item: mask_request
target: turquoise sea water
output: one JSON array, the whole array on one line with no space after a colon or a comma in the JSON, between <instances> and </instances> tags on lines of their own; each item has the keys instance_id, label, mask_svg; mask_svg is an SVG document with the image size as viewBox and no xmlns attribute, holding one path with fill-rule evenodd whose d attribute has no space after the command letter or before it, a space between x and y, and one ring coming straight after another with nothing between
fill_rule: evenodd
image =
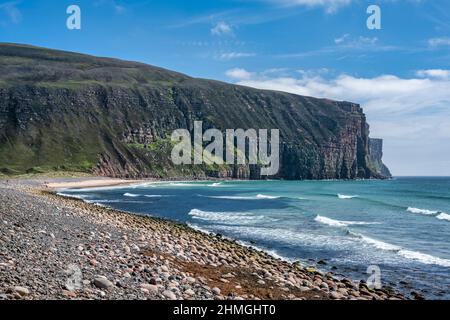
<instances>
[{"instance_id":1,"label":"turquoise sea water","mask_svg":"<svg viewBox=\"0 0 450 320\"><path fill-rule=\"evenodd\" d=\"M450 299L450 178L398 178L387 181L237 181L211 182L163 182L124 187L71 190L66 190L61 193L82 198L88 201L122 210L176 220L205 231L219 233L267 251L274 255L291 260L299 260L306 265L313 265L320 260L325 260L328 265L319 265L320 269L326 271L333 268L334 274L367 280L367 268L372 265L380 266L382 285L390 285L407 294L413 291L422 292L427 298Z\"/></svg>"}]
</instances>

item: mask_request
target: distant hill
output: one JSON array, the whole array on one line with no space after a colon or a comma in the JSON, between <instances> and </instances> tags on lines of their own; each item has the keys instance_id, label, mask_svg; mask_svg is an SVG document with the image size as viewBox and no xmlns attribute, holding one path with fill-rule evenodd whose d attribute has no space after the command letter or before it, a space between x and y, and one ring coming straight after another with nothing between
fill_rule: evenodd
<instances>
[{"instance_id":1,"label":"distant hill","mask_svg":"<svg viewBox=\"0 0 450 320\"><path fill-rule=\"evenodd\" d=\"M364 113L358 104L305 97L286 93L260 90L208 80L192 78L182 74L144 64L15 44L0 44L0 171L4 174L16 174L28 172L77 171L117 177L214 177L259 178L257 166L214 165L190 166L174 166L170 160L171 141L167 138L174 129L185 128L192 130L194 121L203 119L205 127L222 129L235 128L254 128L281 129L281 169L275 178L292 179L330 179L385 178L390 174L381 161L382 150L370 153L369 130Z\"/></svg>"}]
</instances>

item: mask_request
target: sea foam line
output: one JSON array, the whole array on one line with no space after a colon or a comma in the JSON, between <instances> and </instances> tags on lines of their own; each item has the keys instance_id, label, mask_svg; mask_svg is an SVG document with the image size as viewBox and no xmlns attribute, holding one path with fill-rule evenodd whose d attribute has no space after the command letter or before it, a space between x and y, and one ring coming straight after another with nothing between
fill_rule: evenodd
<instances>
[{"instance_id":1,"label":"sea foam line","mask_svg":"<svg viewBox=\"0 0 450 320\"><path fill-rule=\"evenodd\" d=\"M450 221L450 215L446 213L441 213L437 216L436 217L437 219L442 220Z\"/></svg>"},{"instance_id":2,"label":"sea foam line","mask_svg":"<svg viewBox=\"0 0 450 320\"><path fill-rule=\"evenodd\" d=\"M428 216L433 216L440 220L449 221L450 221L450 215L444 212L428 210L426 209L421 209L409 207L407 210L408 212L425 215Z\"/></svg>"},{"instance_id":3,"label":"sea foam line","mask_svg":"<svg viewBox=\"0 0 450 320\"><path fill-rule=\"evenodd\" d=\"M359 197L356 195L349 195L339 194L337 195L339 199L351 199Z\"/></svg>"},{"instance_id":4,"label":"sea foam line","mask_svg":"<svg viewBox=\"0 0 450 320\"><path fill-rule=\"evenodd\" d=\"M251 213L235 212L218 212L204 211L197 209L193 209L187 214L193 217L193 219L197 219L206 221L225 222L232 222L234 223L238 221L241 223L251 222L257 220L261 220L265 219L265 216L259 215L252 215Z\"/></svg>"},{"instance_id":5,"label":"sea foam line","mask_svg":"<svg viewBox=\"0 0 450 320\"><path fill-rule=\"evenodd\" d=\"M350 221L345 221L335 220L324 216L318 215L313 219L317 222L327 225L335 227L347 227L353 225L369 225L378 224L380 223L374 222L370 222Z\"/></svg>"},{"instance_id":6,"label":"sea foam line","mask_svg":"<svg viewBox=\"0 0 450 320\"><path fill-rule=\"evenodd\" d=\"M281 255L275 250L271 249L263 248L242 240L237 240L232 238L226 237L224 238L234 241L238 244L244 247L253 249L257 251L263 252L270 256L271 256L276 259L277 259L291 263L298 261L297 259L293 259L285 257ZM208 235L212 235L217 234L213 231L211 231L205 228L203 228L195 224L187 223L188 226L193 229L200 232Z\"/></svg>"},{"instance_id":7,"label":"sea foam line","mask_svg":"<svg viewBox=\"0 0 450 320\"><path fill-rule=\"evenodd\" d=\"M204 196L208 198L219 199L238 200L270 200L277 199L281 198L279 196L275 196L260 194L259 194L255 196Z\"/></svg>"},{"instance_id":8,"label":"sea foam line","mask_svg":"<svg viewBox=\"0 0 450 320\"><path fill-rule=\"evenodd\" d=\"M142 195L129 193L124 193L123 196L128 197L139 197Z\"/></svg>"},{"instance_id":9,"label":"sea foam line","mask_svg":"<svg viewBox=\"0 0 450 320\"><path fill-rule=\"evenodd\" d=\"M349 232L352 235L359 238L364 242L382 250L394 252L403 257L412 260L417 261L424 264L433 265L437 265L445 267L450 267L450 260L437 257L427 254L422 253L417 251L409 250L396 245L391 244L372 238L365 236L361 234Z\"/></svg>"},{"instance_id":10,"label":"sea foam line","mask_svg":"<svg viewBox=\"0 0 450 320\"><path fill-rule=\"evenodd\" d=\"M425 209L421 209L412 207L408 207L406 211L410 212L411 213L427 215L434 215L439 213L438 211L434 211Z\"/></svg>"}]
</instances>

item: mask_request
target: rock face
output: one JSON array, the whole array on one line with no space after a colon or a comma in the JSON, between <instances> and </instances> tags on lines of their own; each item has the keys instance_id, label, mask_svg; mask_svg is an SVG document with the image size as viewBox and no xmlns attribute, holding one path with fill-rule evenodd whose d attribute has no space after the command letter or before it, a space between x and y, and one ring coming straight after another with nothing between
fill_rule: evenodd
<instances>
[{"instance_id":1,"label":"rock face","mask_svg":"<svg viewBox=\"0 0 450 320\"><path fill-rule=\"evenodd\" d=\"M1 44L0 52L0 171L7 174L60 170L92 172L101 175L119 177L189 177L193 178L224 177L259 179L259 166L216 165L176 166L170 160L171 143L168 138L173 130L183 128L193 131L194 121L202 120L204 129L280 129L280 172L273 178L294 179L329 179L384 178L388 176L380 157L370 152L369 127L362 109L358 104L305 97L280 92L266 91L201 79L196 79L174 72L147 65L27 46Z\"/></svg>"},{"instance_id":2,"label":"rock face","mask_svg":"<svg viewBox=\"0 0 450 320\"><path fill-rule=\"evenodd\" d=\"M370 138L369 141L369 150L370 162L376 171L377 172L381 175L389 178L392 177L391 173L387 166L382 162L383 152L383 141L382 139L378 139Z\"/></svg>"}]
</instances>

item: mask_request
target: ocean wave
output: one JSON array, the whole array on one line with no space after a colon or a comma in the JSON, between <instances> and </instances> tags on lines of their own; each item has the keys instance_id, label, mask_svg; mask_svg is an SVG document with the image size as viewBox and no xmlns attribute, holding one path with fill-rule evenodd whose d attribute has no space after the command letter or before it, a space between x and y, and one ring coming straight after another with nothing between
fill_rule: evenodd
<instances>
[{"instance_id":1,"label":"ocean wave","mask_svg":"<svg viewBox=\"0 0 450 320\"><path fill-rule=\"evenodd\" d=\"M313 219L317 222L331 226L336 227L347 227L353 225L369 225L378 224L380 223L373 222L369 222L349 221L344 221L336 220L326 217L318 215L317 215L315 219Z\"/></svg>"},{"instance_id":2,"label":"ocean wave","mask_svg":"<svg viewBox=\"0 0 450 320\"><path fill-rule=\"evenodd\" d=\"M151 198L159 198L168 197L172 197L172 195L144 195L144 197Z\"/></svg>"},{"instance_id":3,"label":"ocean wave","mask_svg":"<svg viewBox=\"0 0 450 320\"><path fill-rule=\"evenodd\" d=\"M296 245L323 249L324 248L330 249L330 250L338 248L348 248L355 244L354 240L348 237L337 235L301 232L291 229L275 227L265 227L257 225L215 225L210 228L222 234L228 234L237 239L251 239L254 241L261 241L265 243L281 243L289 246Z\"/></svg>"},{"instance_id":4,"label":"ocean wave","mask_svg":"<svg viewBox=\"0 0 450 320\"><path fill-rule=\"evenodd\" d=\"M253 200L257 199L255 197L243 196L206 196L204 197L215 199L221 199L238 200Z\"/></svg>"},{"instance_id":5,"label":"ocean wave","mask_svg":"<svg viewBox=\"0 0 450 320\"><path fill-rule=\"evenodd\" d=\"M277 196L273 196L267 195L259 194L255 196L204 196L204 197L216 199L220 199L237 200L270 200L277 199L281 198Z\"/></svg>"},{"instance_id":6,"label":"ocean wave","mask_svg":"<svg viewBox=\"0 0 450 320\"><path fill-rule=\"evenodd\" d=\"M116 199L114 200L101 199L99 200L85 200L85 202L90 203L120 203L124 201Z\"/></svg>"},{"instance_id":7,"label":"ocean wave","mask_svg":"<svg viewBox=\"0 0 450 320\"><path fill-rule=\"evenodd\" d=\"M356 195L349 195L339 194L337 195L339 199L351 199L359 197Z\"/></svg>"},{"instance_id":8,"label":"ocean wave","mask_svg":"<svg viewBox=\"0 0 450 320\"><path fill-rule=\"evenodd\" d=\"M264 247L261 247L251 243L245 241L239 240L238 239L237 243L245 247L251 248L258 251L263 252L272 257L276 259L277 259L291 263L298 261L297 259L294 259L286 257L280 254L277 250L273 249L268 249Z\"/></svg>"},{"instance_id":9,"label":"ocean wave","mask_svg":"<svg viewBox=\"0 0 450 320\"><path fill-rule=\"evenodd\" d=\"M220 182L218 183L214 183L210 185L207 186L214 187L218 187L222 186L222 183Z\"/></svg>"},{"instance_id":10,"label":"ocean wave","mask_svg":"<svg viewBox=\"0 0 450 320\"><path fill-rule=\"evenodd\" d=\"M124 193L123 196L128 197L139 197L142 195L129 193Z\"/></svg>"},{"instance_id":11,"label":"ocean wave","mask_svg":"<svg viewBox=\"0 0 450 320\"><path fill-rule=\"evenodd\" d=\"M362 240L362 241L379 249L387 251L399 252L402 248L398 246L385 242L369 237L359 233L355 233L350 231L347 233L352 236Z\"/></svg>"},{"instance_id":12,"label":"ocean wave","mask_svg":"<svg viewBox=\"0 0 450 320\"><path fill-rule=\"evenodd\" d=\"M450 221L450 215L446 213L441 213L435 217L438 218L436 219Z\"/></svg>"},{"instance_id":13,"label":"ocean wave","mask_svg":"<svg viewBox=\"0 0 450 320\"><path fill-rule=\"evenodd\" d=\"M402 256L409 259L421 262L422 263L432 265L437 265L445 267L450 267L450 260L448 259L444 259L430 255L414 251L412 251L403 249L398 252L401 256Z\"/></svg>"},{"instance_id":14,"label":"ocean wave","mask_svg":"<svg viewBox=\"0 0 450 320\"><path fill-rule=\"evenodd\" d=\"M80 194L68 194L61 192L57 192L57 195L65 197L69 197L77 199L84 200L92 197L92 195Z\"/></svg>"},{"instance_id":15,"label":"ocean wave","mask_svg":"<svg viewBox=\"0 0 450 320\"><path fill-rule=\"evenodd\" d=\"M168 186L179 187L218 187L222 185L222 183L215 183L209 184L201 183L195 182L197 183L181 182L172 182L174 183L169 183Z\"/></svg>"},{"instance_id":16,"label":"ocean wave","mask_svg":"<svg viewBox=\"0 0 450 320\"><path fill-rule=\"evenodd\" d=\"M251 213L237 212L218 212L204 211L197 209L193 209L187 214L195 219L206 221L218 222L225 223L230 222L234 224L237 223L241 224L250 223L257 221L261 221L266 220L266 217L262 215L255 215Z\"/></svg>"},{"instance_id":17,"label":"ocean wave","mask_svg":"<svg viewBox=\"0 0 450 320\"><path fill-rule=\"evenodd\" d=\"M212 232L195 224L189 223L187 223L188 226L193 229L200 232L210 235L210 234L214 232Z\"/></svg>"},{"instance_id":18,"label":"ocean wave","mask_svg":"<svg viewBox=\"0 0 450 320\"><path fill-rule=\"evenodd\" d=\"M425 264L433 265L437 265L445 267L450 267L450 260L441 258L426 254L416 251L405 249L399 246L388 243L359 234L350 232L349 233L359 238L364 242L382 250L394 252L403 257L407 259L416 261Z\"/></svg>"},{"instance_id":19,"label":"ocean wave","mask_svg":"<svg viewBox=\"0 0 450 320\"><path fill-rule=\"evenodd\" d=\"M434 215L439 213L438 211L434 211L425 209L413 208L415 207L410 207L405 210L411 213L427 215Z\"/></svg>"},{"instance_id":20,"label":"ocean wave","mask_svg":"<svg viewBox=\"0 0 450 320\"><path fill-rule=\"evenodd\" d=\"M278 199L281 197L277 196L273 196L261 194L259 194L255 197L258 199Z\"/></svg>"}]
</instances>

